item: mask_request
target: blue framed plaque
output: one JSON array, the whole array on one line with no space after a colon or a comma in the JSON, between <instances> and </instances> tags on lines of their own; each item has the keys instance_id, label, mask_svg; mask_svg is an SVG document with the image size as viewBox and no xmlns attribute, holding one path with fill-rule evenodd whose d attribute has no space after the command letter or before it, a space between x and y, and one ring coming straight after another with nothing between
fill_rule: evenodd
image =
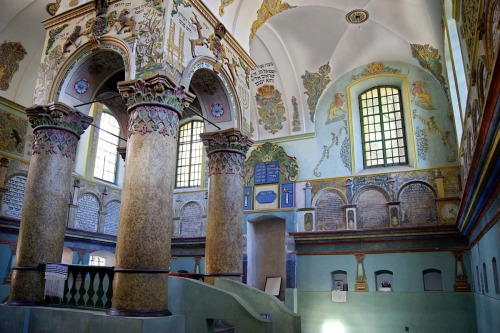
<instances>
[{"instance_id":1,"label":"blue framed plaque","mask_svg":"<svg viewBox=\"0 0 500 333\"><path fill-rule=\"evenodd\" d=\"M286 184L281 184L280 194L281 202L281 208L287 208L294 207L294 203L295 199L294 194L294 184L290 183Z\"/></svg>"},{"instance_id":2,"label":"blue framed plaque","mask_svg":"<svg viewBox=\"0 0 500 333\"><path fill-rule=\"evenodd\" d=\"M243 193L243 210L252 210L253 194L253 188L251 187L245 187Z\"/></svg>"}]
</instances>

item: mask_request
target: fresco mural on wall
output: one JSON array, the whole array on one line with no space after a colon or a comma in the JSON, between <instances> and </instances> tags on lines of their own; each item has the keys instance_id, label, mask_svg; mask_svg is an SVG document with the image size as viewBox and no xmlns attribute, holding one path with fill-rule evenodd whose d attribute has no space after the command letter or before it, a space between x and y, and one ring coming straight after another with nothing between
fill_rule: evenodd
<instances>
[{"instance_id":1,"label":"fresco mural on wall","mask_svg":"<svg viewBox=\"0 0 500 333\"><path fill-rule=\"evenodd\" d=\"M19 64L27 53L25 49L20 42L10 42L4 41L0 46L0 90L4 90L4 91L8 89L14 74L19 68Z\"/></svg>"},{"instance_id":2,"label":"fresco mural on wall","mask_svg":"<svg viewBox=\"0 0 500 333\"><path fill-rule=\"evenodd\" d=\"M171 12L171 16L173 16L179 13L179 6L182 6L186 8L189 7L191 7L191 5L188 0L173 0L173 7Z\"/></svg>"},{"instance_id":3,"label":"fresco mural on wall","mask_svg":"<svg viewBox=\"0 0 500 333\"><path fill-rule=\"evenodd\" d=\"M298 109L298 104L295 96L292 96L291 102L293 107L293 119L292 124L293 128L292 131L295 132L301 131L301 124L300 117Z\"/></svg>"},{"instance_id":4,"label":"fresco mural on wall","mask_svg":"<svg viewBox=\"0 0 500 333\"><path fill-rule=\"evenodd\" d=\"M431 100L431 95L427 91L427 85L426 83L419 80L418 80L412 83L413 88L412 91L413 98L412 101L413 102L419 107L426 110L435 110Z\"/></svg>"},{"instance_id":5,"label":"fresco mural on wall","mask_svg":"<svg viewBox=\"0 0 500 333\"><path fill-rule=\"evenodd\" d=\"M439 81L443 88L447 87L445 78L442 74L443 68L441 62L441 57L438 50L428 44L423 45L419 44L410 44L412 52L412 56L417 59L422 68L429 70L435 78Z\"/></svg>"},{"instance_id":6,"label":"fresco mural on wall","mask_svg":"<svg viewBox=\"0 0 500 333\"><path fill-rule=\"evenodd\" d=\"M45 51L45 55L48 55L48 53L52 47L57 37L68 25L69 24L63 24L63 25L53 29L49 30L48 35L49 33L49 37Z\"/></svg>"},{"instance_id":7,"label":"fresco mural on wall","mask_svg":"<svg viewBox=\"0 0 500 333\"><path fill-rule=\"evenodd\" d=\"M414 119L418 119L426 126L425 128L427 132L435 132L440 138L444 146L449 149L449 154L447 158L448 162L455 162L457 157L456 150L454 146L450 140L450 131L443 131L438 127L434 116L427 118L418 114L416 109L412 111ZM421 152L423 155L426 146L425 142L416 145L421 147ZM417 127L417 130L421 129Z\"/></svg>"},{"instance_id":8,"label":"fresco mural on wall","mask_svg":"<svg viewBox=\"0 0 500 333\"><path fill-rule=\"evenodd\" d=\"M24 146L25 145L28 122L28 119L23 119L12 114L7 112L0 111L0 150L5 152L14 154L18 156L23 156Z\"/></svg>"},{"instance_id":9,"label":"fresco mural on wall","mask_svg":"<svg viewBox=\"0 0 500 333\"><path fill-rule=\"evenodd\" d=\"M361 78L378 74L397 74L401 73L401 69L392 68L387 66L382 63L378 62L373 62L369 64L366 67L361 74L352 75L352 80L355 81Z\"/></svg>"},{"instance_id":10,"label":"fresco mural on wall","mask_svg":"<svg viewBox=\"0 0 500 333\"><path fill-rule=\"evenodd\" d=\"M161 7L155 7L144 10L143 19L137 22L136 33L138 37L136 41L136 70L138 75L143 76L154 72L162 68L161 60L162 58L161 49L163 41L162 38L165 27L165 22L162 18L163 11Z\"/></svg>"},{"instance_id":11,"label":"fresco mural on wall","mask_svg":"<svg viewBox=\"0 0 500 333\"><path fill-rule=\"evenodd\" d=\"M274 143L267 142L262 145L255 148L250 154L245 163L245 176L244 178L245 186L252 186L255 182L255 171L257 164L262 165L263 162L266 165L274 161L279 167L279 172L277 175L279 183L290 182L296 181L299 173L299 166L295 158L288 155L284 149L284 148Z\"/></svg>"},{"instance_id":12,"label":"fresco mural on wall","mask_svg":"<svg viewBox=\"0 0 500 333\"><path fill-rule=\"evenodd\" d=\"M480 1L474 0L461 0L461 7L462 31L464 36L467 48L467 53L470 60L473 58L475 44L476 38L476 34L478 30L479 19L480 15Z\"/></svg>"},{"instance_id":13,"label":"fresco mural on wall","mask_svg":"<svg viewBox=\"0 0 500 333\"><path fill-rule=\"evenodd\" d=\"M305 94L308 96L307 103L308 104L310 117L312 122L315 122L314 117L317 103L321 95L326 87L331 81L331 79L328 75L331 70L329 63L321 66L319 69L318 73L310 73L307 69L304 75L302 75L303 85L306 90Z\"/></svg>"},{"instance_id":14,"label":"fresco mural on wall","mask_svg":"<svg viewBox=\"0 0 500 333\"><path fill-rule=\"evenodd\" d=\"M337 132L338 133L331 133L331 140L329 145L323 145L323 153L320 160L316 165L313 172L316 177L320 177L322 174L319 170L320 167L325 160L330 158L330 152L333 146L338 146L339 140L343 135L344 138L341 145L340 158L344 166L350 171L351 171L350 141L349 134L348 124L347 120L337 120L334 122L340 122L341 126Z\"/></svg>"},{"instance_id":15,"label":"fresco mural on wall","mask_svg":"<svg viewBox=\"0 0 500 333\"><path fill-rule=\"evenodd\" d=\"M488 63L493 67L493 62L495 58L498 51L498 47L500 43L500 30L498 25L500 21L500 3L497 1L490 1L487 9L486 30L487 47Z\"/></svg>"},{"instance_id":16,"label":"fresco mural on wall","mask_svg":"<svg viewBox=\"0 0 500 333\"><path fill-rule=\"evenodd\" d=\"M252 23L251 32L249 38L249 43L251 43L257 32L260 27L265 24L267 20L277 14L289 9L296 8L296 7L289 4L280 0L263 0L261 5L257 12L257 19Z\"/></svg>"},{"instance_id":17,"label":"fresco mural on wall","mask_svg":"<svg viewBox=\"0 0 500 333\"><path fill-rule=\"evenodd\" d=\"M276 89L273 85L267 85L267 84L258 88L258 90L255 97L258 109L259 121L259 125L264 125L264 129L270 133L274 134L284 128L282 124L286 119L284 115L286 111L283 102L280 91Z\"/></svg>"}]
</instances>

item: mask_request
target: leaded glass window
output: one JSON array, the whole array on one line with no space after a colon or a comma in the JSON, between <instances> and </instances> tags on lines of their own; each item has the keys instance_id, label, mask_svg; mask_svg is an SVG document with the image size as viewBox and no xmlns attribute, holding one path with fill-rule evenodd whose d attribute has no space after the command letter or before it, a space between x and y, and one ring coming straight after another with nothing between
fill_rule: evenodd
<instances>
[{"instance_id":1,"label":"leaded glass window","mask_svg":"<svg viewBox=\"0 0 500 333\"><path fill-rule=\"evenodd\" d=\"M101 117L99 135L94 170L94 177L106 181L114 183L116 178L116 171L118 154L117 152L120 130L118 122L114 116L107 112L103 112Z\"/></svg>"},{"instance_id":2,"label":"leaded glass window","mask_svg":"<svg viewBox=\"0 0 500 333\"><path fill-rule=\"evenodd\" d=\"M361 115L362 141L364 161L364 166L367 168L371 167L399 165L408 163L405 136L401 94L399 89L395 87L384 86L380 86L371 89L365 92L360 95Z\"/></svg>"},{"instance_id":3,"label":"leaded glass window","mask_svg":"<svg viewBox=\"0 0 500 333\"><path fill-rule=\"evenodd\" d=\"M199 187L201 184L201 179L203 160L203 144L200 138L200 134L204 131L204 126L202 121L190 121L179 128L179 140L177 166L176 177L176 188Z\"/></svg>"}]
</instances>

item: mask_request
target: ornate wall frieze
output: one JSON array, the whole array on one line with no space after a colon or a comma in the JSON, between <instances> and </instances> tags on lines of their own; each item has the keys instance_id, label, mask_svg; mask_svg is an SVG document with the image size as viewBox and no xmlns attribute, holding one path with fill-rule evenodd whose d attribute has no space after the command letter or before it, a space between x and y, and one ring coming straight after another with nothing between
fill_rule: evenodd
<instances>
[{"instance_id":1,"label":"ornate wall frieze","mask_svg":"<svg viewBox=\"0 0 500 333\"><path fill-rule=\"evenodd\" d=\"M309 107L309 112L311 121L314 122L314 120L316 105L322 93L326 87L331 81L329 74L331 70L331 67L328 62L327 64L320 66L318 73L311 73L306 70L305 74L302 76L304 88L307 90L304 93L308 96L307 103Z\"/></svg>"},{"instance_id":2,"label":"ornate wall frieze","mask_svg":"<svg viewBox=\"0 0 500 333\"><path fill-rule=\"evenodd\" d=\"M136 105L130 113L128 129L128 137L137 133L145 134L156 131L164 136L170 136L177 140L178 138L179 116L178 112L165 107L161 105L148 104L139 104L141 105Z\"/></svg>"}]
</instances>

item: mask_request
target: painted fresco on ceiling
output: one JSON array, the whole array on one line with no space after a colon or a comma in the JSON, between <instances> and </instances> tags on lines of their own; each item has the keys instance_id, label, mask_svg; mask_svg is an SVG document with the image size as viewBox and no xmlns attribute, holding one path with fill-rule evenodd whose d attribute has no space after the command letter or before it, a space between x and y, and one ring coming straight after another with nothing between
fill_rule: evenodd
<instances>
[{"instance_id":1,"label":"painted fresco on ceiling","mask_svg":"<svg viewBox=\"0 0 500 333\"><path fill-rule=\"evenodd\" d=\"M20 42L10 42L4 41L0 46L0 90L8 90L12 79L14 74L19 68L19 64L27 53L25 49Z\"/></svg>"},{"instance_id":2,"label":"painted fresco on ceiling","mask_svg":"<svg viewBox=\"0 0 500 333\"><path fill-rule=\"evenodd\" d=\"M94 95L96 87L94 82L101 82L107 78L113 72L123 67L123 60L119 54L112 52L102 52L94 55L83 63L72 75L69 79L69 84L66 86L65 93L83 102L89 100Z\"/></svg>"},{"instance_id":3,"label":"painted fresco on ceiling","mask_svg":"<svg viewBox=\"0 0 500 333\"><path fill-rule=\"evenodd\" d=\"M162 38L165 27L165 20L162 19L163 15L163 11L161 7L147 8L143 14L143 19L137 22L137 35L139 36L137 40L135 49L137 58L136 59L136 70L138 76L143 76L159 70L163 67L161 62L162 56Z\"/></svg>"},{"instance_id":4,"label":"painted fresco on ceiling","mask_svg":"<svg viewBox=\"0 0 500 333\"><path fill-rule=\"evenodd\" d=\"M315 120L315 116L316 106L319 99L321 95L326 87L331 81L331 79L328 74L331 72L331 68L328 62L327 64L320 66L318 73L312 73L306 70L305 74L303 76L302 74L303 84L306 91L304 92L308 97L307 102L309 109L310 118L313 123Z\"/></svg>"},{"instance_id":5,"label":"painted fresco on ceiling","mask_svg":"<svg viewBox=\"0 0 500 333\"><path fill-rule=\"evenodd\" d=\"M273 165L277 163L279 167L278 179L278 183L293 182L297 180L299 173L299 166L296 160L296 158L288 155L283 147L277 144L269 142L264 143L264 144L253 149L249 156L245 162L245 167L244 180L245 186L250 186L254 185L255 179L254 180L256 166L259 165L273 163Z\"/></svg>"},{"instance_id":6,"label":"painted fresco on ceiling","mask_svg":"<svg viewBox=\"0 0 500 333\"><path fill-rule=\"evenodd\" d=\"M286 119L284 115L286 111L282 99L281 92L272 85L264 85L259 87L255 97L258 110L259 120L259 124L264 126L265 130L272 134L274 134L283 129L283 123Z\"/></svg>"},{"instance_id":7,"label":"painted fresco on ceiling","mask_svg":"<svg viewBox=\"0 0 500 333\"><path fill-rule=\"evenodd\" d=\"M296 7L280 0L263 0L261 5L257 12L257 19L252 23L251 32L249 38L249 42L252 42L259 28L266 23L267 20L277 14L289 9L296 8Z\"/></svg>"},{"instance_id":8,"label":"painted fresco on ceiling","mask_svg":"<svg viewBox=\"0 0 500 333\"><path fill-rule=\"evenodd\" d=\"M5 152L14 154L18 156L23 156L24 146L25 145L28 122L28 119L23 119L12 114L7 112L0 111L0 150Z\"/></svg>"}]
</instances>

